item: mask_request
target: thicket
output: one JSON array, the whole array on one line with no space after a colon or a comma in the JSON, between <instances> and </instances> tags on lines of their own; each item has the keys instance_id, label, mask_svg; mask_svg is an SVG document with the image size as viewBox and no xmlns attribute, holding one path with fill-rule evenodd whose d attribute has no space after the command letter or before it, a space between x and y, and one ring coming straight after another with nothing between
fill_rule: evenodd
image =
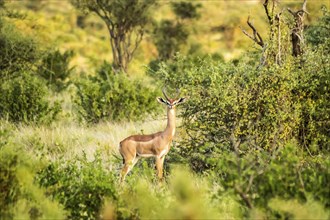
<instances>
[{"instance_id":1,"label":"thicket","mask_svg":"<svg viewBox=\"0 0 330 220\"><path fill-rule=\"evenodd\" d=\"M1 95L0 100L1 105L0 108L0 118L2 118L14 122L34 123L45 122L49 122L53 121L61 109L59 102L55 102L52 106L47 99L47 88L44 83L34 76L29 72L20 72L21 75L7 81L3 81L0 87L0 91Z\"/></svg>"},{"instance_id":2,"label":"thicket","mask_svg":"<svg viewBox=\"0 0 330 220\"><path fill-rule=\"evenodd\" d=\"M100 121L109 119L114 121L123 120L127 120L125 121L143 119L147 114L152 114L159 109L159 105L155 100L159 91L151 87L146 86L144 82L140 80L134 80L129 78L123 74L114 74L111 64L105 62L99 69L96 74L96 76L88 77L78 80L76 84L77 88L77 94L75 100L76 108L80 118L88 123L96 123Z\"/></svg>"}]
</instances>

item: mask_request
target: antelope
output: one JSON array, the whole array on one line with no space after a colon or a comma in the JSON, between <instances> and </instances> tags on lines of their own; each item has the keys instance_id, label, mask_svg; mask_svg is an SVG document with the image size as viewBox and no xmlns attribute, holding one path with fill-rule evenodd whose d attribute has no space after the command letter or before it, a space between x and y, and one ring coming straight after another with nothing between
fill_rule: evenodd
<instances>
[{"instance_id":1,"label":"antelope","mask_svg":"<svg viewBox=\"0 0 330 220\"><path fill-rule=\"evenodd\" d=\"M164 131L159 132L147 135L133 135L126 138L120 142L119 151L123 159L123 167L121 171L120 178L120 182L124 181L127 174L134 166L140 158L152 157L156 157L156 165L157 175L160 181L163 179L163 166L165 157L170 149L170 145L175 134L176 106L185 102L186 98L185 97L172 99L166 95L165 89L163 89L162 92L165 98L158 97L157 100L158 102L167 106L167 125Z\"/></svg>"}]
</instances>

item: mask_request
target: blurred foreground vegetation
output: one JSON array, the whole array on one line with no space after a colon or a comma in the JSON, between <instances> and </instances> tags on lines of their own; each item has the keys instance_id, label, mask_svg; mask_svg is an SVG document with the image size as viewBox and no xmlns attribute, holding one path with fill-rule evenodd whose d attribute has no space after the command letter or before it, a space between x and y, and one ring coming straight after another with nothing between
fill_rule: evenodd
<instances>
[{"instance_id":1,"label":"blurred foreground vegetation","mask_svg":"<svg viewBox=\"0 0 330 220\"><path fill-rule=\"evenodd\" d=\"M139 46L125 74L117 72L108 54L111 54L105 28L95 15L75 10L69 2L61 3L68 7L63 10L43 2L24 1L21 5L0 0L0 219L242 219L330 219L330 201L330 95L329 91L330 75L330 20L329 5L307 4L308 13L303 31L302 52L297 57L291 50L291 35L295 22L291 14L282 10L286 6L298 11L302 3L281 3L271 16L279 16L282 22L268 24L264 13L253 14L261 23L255 22L266 46L261 49L236 29L246 21L248 10L239 8L236 1L194 4L190 2L154 5L162 12L157 14L147 28L146 36ZM177 134L165 163L165 182L158 183L151 159L141 161L128 176L125 184L120 186L118 179L122 161L117 151L118 142L132 134L149 134L165 128L165 111L155 102L165 84L170 93L179 87L188 101L180 107ZM246 5L262 8L262 1ZM216 7L225 7L227 12L219 11ZM217 11L219 17L210 17ZM68 23L62 23L67 19L73 19ZM216 18L222 19L216 24Z\"/></svg>"}]
</instances>

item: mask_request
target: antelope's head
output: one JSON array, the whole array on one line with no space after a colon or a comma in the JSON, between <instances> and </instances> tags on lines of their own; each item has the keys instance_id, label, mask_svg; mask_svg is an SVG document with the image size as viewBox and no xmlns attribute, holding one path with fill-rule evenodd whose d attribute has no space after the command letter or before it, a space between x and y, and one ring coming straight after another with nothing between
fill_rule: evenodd
<instances>
[{"instance_id":1,"label":"antelope's head","mask_svg":"<svg viewBox=\"0 0 330 220\"><path fill-rule=\"evenodd\" d=\"M161 97L158 97L157 100L160 104L161 103L167 105L168 108L170 109L174 109L176 105L178 105L184 103L186 100L187 99L183 97L179 98L178 98L180 93L178 89L177 88L177 93L174 99L168 97L165 90L165 87L162 91L165 98L165 99Z\"/></svg>"}]
</instances>

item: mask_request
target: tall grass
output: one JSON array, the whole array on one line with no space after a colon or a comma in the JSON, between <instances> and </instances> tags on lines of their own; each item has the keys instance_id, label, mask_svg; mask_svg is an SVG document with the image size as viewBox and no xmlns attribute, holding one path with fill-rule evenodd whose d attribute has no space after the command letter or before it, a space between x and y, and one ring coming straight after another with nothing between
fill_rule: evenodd
<instances>
[{"instance_id":1,"label":"tall grass","mask_svg":"<svg viewBox=\"0 0 330 220\"><path fill-rule=\"evenodd\" d=\"M127 122L115 123L105 122L92 126L84 126L73 122L69 123L55 123L50 126L46 125L19 125L13 128L13 141L15 145L23 146L26 150L32 154L42 155L53 161L62 158L70 159L85 152L90 159L93 159L93 156L96 151L100 151L106 154L116 154L121 140L133 134L147 134L159 131L165 128L166 124L166 120L157 120L151 119L147 121L134 123L132 122Z\"/></svg>"}]
</instances>

